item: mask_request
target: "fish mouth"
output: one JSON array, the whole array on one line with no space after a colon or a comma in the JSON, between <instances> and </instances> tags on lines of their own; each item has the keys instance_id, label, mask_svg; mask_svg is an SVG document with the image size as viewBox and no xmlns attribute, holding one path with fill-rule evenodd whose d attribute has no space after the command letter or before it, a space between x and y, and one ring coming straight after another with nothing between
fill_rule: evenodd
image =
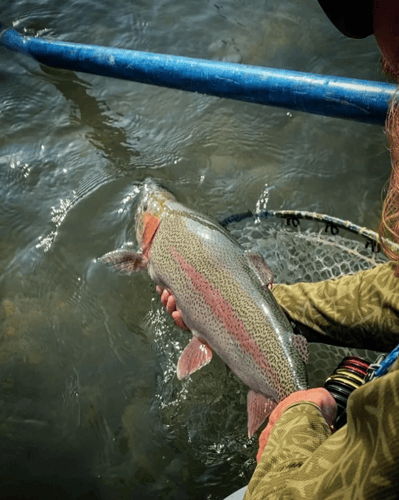
<instances>
[{"instance_id":1,"label":"fish mouth","mask_svg":"<svg viewBox=\"0 0 399 500\"><path fill-rule=\"evenodd\" d=\"M144 228L144 217L147 212L154 216L159 218L165 210L165 203L170 200L174 200L175 198L170 192L151 178L148 178L143 181L141 193L135 217L135 231L137 240L140 246L142 245L142 239Z\"/></svg>"},{"instance_id":2,"label":"fish mouth","mask_svg":"<svg viewBox=\"0 0 399 500\"><path fill-rule=\"evenodd\" d=\"M156 183L151 179L146 179L143 183L138 205L135 216L135 228L136 236L141 245L141 237L143 229L143 219L144 215L148 209L149 203L149 198L151 194L155 192L156 188Z\"/></svg>"},{"instance_id":3,"label":"fish mouth","mask_svg":"<svg viewBox=\"0 0 399 500\"><path fill-rule=\"evenodd\" d=\"M147 194L149 198L152 195L157 195L162 197L175 199L175 197L166 187L159 183L155 180L151 178L148 178L143 181L142 186L142 195L145 197Z\"/></svg>"}]
</instances>

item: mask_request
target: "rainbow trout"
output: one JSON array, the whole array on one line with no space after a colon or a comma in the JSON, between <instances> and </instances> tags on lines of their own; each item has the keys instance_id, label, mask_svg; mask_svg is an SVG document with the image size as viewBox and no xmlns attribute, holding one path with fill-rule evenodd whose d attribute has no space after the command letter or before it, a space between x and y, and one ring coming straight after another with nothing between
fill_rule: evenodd
<instances>
[{"instance_id":1,"label":"rainbow trout","mask_svg":"<svg viewBox=\"0 0 399 500\"><path fill-rule=\"evenodd\" d=\"M293 392L307 388L307 379L304 363L307 359L307 345L304 336L294 335L291 325L278 305L268 287L274 277L261 255L246 252L222 227L208 218L180 204L172 194L161 188L153 180L145 180L143 187L143 192L136 215L136 236L141 249L139 253L121 249L111 252L101 258L103 262L112 264L115 268L126 273L131 273L146 269L155 283L163 288L169 289L176 299L177 309L181 310L183 321L194 335L178 361L177 376L181 380L209 363L212 358L212 350L216 352L242 381L250 388L247 399L248 421L248 436L252 436L281 399Z\"/></svg>"}]
</instances>

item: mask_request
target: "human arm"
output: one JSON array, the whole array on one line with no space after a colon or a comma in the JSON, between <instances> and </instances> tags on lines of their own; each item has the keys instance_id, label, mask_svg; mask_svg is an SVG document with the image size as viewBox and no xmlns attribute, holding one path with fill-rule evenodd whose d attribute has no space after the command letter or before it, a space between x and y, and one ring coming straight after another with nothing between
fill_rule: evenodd
<instances>
[{"instance_id":1,"label":"human arm","mask_svg":"<svg viewBox=\"0 0 399 500\"><path fill-rule=\"evenodd\" d=\"M399 480L399 375L399 363L397 360L388 374L364 385L353 392L348 401L348 423L332 435L324 418L318 408L307 402L289 407L281 416L275 424L266 447L257 466L247 489L244 500L278 500L283 499L298 500L336 498L343 500L355 500L396 499Z\"/></svg>"},{"instance_id":2,"label":"human arm","mask_svg":"<svg viewBox=\"0 0 399 500\"><path fill-rule=\"evenodd\" d=\"M259 448L257 456L257 460L259 463L264 450L267 445L274 427L285 412L298 405L303 405L307 403L316 407L330 428L331 428L334 423L337 413L337 405L331 394L325 388L316 388L314 389L298 391L289 395L289 396L280 402L270 415L268 423L266 427L262 432L259 439Z\"/></svg>"},{"instance_id":3,"label":"human arm","mask_svg":"<svg viewBox=\"0 0 399 500\"><path fill-rule=\"evenodd\" d=\"M308 340L380 351L389 351L398 344L399 330L399 280L393 276L393 265L389 262L365 271L361 271L353 275L343 276L337 279L311 283L299 283L291 285L277 285L273 287L273 294L284 311L291 319L316 333L316 337L310 338L306 330L302 331Z\"/></svg>"}]
</instances>

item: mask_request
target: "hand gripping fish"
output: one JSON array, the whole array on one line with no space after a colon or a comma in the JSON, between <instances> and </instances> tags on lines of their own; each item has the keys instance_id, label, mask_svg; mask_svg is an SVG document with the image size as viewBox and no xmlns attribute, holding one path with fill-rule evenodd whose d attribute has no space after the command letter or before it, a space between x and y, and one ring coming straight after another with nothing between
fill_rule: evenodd
<instances>
[{"instance_id":1,"label":"hand gripping fish","mask_svg":"<svg viewBox=\"0 0 399 500\"><path fill-rule=\"evenodd\" d=\"M117 250L104 255L101 260L126 273L133 273L146 268L156 284L163 288L169 289L176 299L176 306L181 312L184 323L194 335L181 355L177 367L177 377L182 380L211 361L213 349L242 381L250 388L247 399L248 421L248 436L252 436L281 399L293 392L307 389L307 378L304 363L307 359L307 348L306 339L300 335L294 335L291 325L268 288L273 278L272 274L266 263L260 255L246 252L220 225L208 218L178 203L173 195L160 187L153 180L146 180L143 185L143 193L136 215L136 236L141 249L140 253L124 250Z\"/></svg>"}]
</instances>

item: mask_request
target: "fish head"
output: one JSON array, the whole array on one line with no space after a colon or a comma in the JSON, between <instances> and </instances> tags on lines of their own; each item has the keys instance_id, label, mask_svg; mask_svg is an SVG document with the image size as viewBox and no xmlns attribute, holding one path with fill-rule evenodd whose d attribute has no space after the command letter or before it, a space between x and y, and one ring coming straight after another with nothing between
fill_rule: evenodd
<instances>
[{"instance_id":1,"label":"fish head","mask_svg":"<svg viewBox=\"0 0 399 500\"><path fill-rule=\"evenodd\" d=\"M142 192L136 214L135 221L135 228L137 241L143 251L150 246L163 216L167 214L169 210L167 202L176 201L176 199L170 192L151 179L146 179L143 184Z\"/></svg>"}]
</instances>

